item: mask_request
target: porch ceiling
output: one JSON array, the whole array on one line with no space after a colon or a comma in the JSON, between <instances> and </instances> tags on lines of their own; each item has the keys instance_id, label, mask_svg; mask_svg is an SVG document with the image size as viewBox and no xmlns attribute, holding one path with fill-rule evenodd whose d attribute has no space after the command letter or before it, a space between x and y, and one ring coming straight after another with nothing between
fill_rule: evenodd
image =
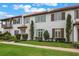
<instances>
[{"instance_id":1,"label":"porch ceiling","mask_svg":"<svg viewBox=\"0 0 79 59\"><path fill-rule=\"evenodd\" d=\"M79 25L79 22L76 22L72 25Z\"/></svg>"}]
</instances>

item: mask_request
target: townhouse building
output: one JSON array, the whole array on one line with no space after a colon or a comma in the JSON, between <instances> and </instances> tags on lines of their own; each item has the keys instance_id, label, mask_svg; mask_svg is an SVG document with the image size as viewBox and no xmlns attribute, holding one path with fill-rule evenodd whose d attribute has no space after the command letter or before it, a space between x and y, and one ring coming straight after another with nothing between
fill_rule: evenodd
<instances>
[{"instance_id":1,"label":"townhouse building","mask_svg":"<svg viewBox=\"0 0 79 59\"><path fill-rule=\"evenodd\" d=\"M13 35L18 34L22 34L27 33L28 35L28 40L30 40L30 25L32 20L34 23L34 37L39 37L37 36L43 37L43 34L46 29L49 33L50 38L66 38L66 24L67 16L70 15L71 15L72 25L71 42L72 41L76 42L79 41L79 5L75 5L77 6L64 7L66 8L60 8L49 11L42 12L29 14L23 15L21 15L13 17L2 19L1 18L1 23L2 33L6 32L7 31L11 33Z\"/></svg>"}]
</instances>

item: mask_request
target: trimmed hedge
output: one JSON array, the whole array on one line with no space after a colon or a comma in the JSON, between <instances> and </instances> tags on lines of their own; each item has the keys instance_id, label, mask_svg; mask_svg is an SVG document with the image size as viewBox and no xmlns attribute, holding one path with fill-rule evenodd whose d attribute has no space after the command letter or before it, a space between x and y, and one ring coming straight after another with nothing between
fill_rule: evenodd
<instances>
[{"instance_id":1,"label":"trimmed hedge","mask_svg":"<svg viewBox=\"0 0 79 59\"><path fill-rule=\"evenodd\" d=\"M78 48L79 50L79 43L74 43L73 46L74 48Z\"/></svg>"},{"instance_id":2,"label":"trimmed hedge","mask_svg":"<svg viewBox=\"0 0 79 59\"><path fill-rule=\"evenodd\" d=\"M21 34L16 34L15 37L16 35L17 40L20 40Z\"/></svg>"},{"instance_id":3,"label":"trimmed hedge","mask_svg":"<svg viewBox=\"0 0 79 59\"><path fill-rule=\"evenodd\" d=\"M28 34L23 34L22 37L23 35L23 40L27 40L28 38Z\"/></svg>"},{"instance_id":4,"label":"trimmed hedge","mask_svg":"<svg viewBox=\"0 0 79 59\"><path fill-rule=\"evenodd\" d=\"M46 30L43 35L46 42L47 41L49 40L49 32Z\"/></svg>"},{"instance_id":5,"label":"trimmed hedge","mask_svg":"<svg viewBox=\"0 0 79 59\"><path fill-rule=\"evenodd\" d=\"M11 40L11 33L7 32L6 32L1 35L3 35L2 38L4 40L9 40L7 41Z\"/></svg>"},{"instance_id":6,"label":"trimmed hedge","mask_svg":"<svg viewBox=\"0 0 79 59\"><path fill-rule=\"evenodd\" d=\"M0 34L0 40L4 39L3 38L3 34Z\"/></svg>"},{"instance_id":7,"label":"trimmed hedge","mask_svg":"<svg viewBox=\"0 0 79 59\"><path fill-rule=\"evenodd\" d=\"M24 39L21 40L27 40L28 38L28 34L22 34L22 38ZM17 41L18 40L20 40L21 36L21 34L16 34Z\"/></svg>"},{"instance_id":8,"label":"trimmed hedge","mask_svg":"<svg viewBox=\"0 0 79 59\"><path fill-rule=\"evenodd\" d=\"M55 38L55 41L58 42L65 42L65 38Z\"/></svg>"},{"instance_id":9,"label":"trimmed hedge","mask_svg":"<svg viewBox=\"0 0 79 59\"><path fill-rule=\"evenodd\" d=\"M36 40L40 42L42 42L43 41L41 37L35 37Z\"/></svg>"}]
</instances>

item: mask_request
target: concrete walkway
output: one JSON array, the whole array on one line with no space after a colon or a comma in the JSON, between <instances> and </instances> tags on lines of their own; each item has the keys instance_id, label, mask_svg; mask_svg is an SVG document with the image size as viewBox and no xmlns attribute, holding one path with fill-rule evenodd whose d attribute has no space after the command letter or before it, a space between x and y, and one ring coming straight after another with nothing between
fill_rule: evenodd
<instances>
[{"instance_id":1,"label":"concrete walkway","mask_svg":"<svg viewBox=\"0 0 79 59\"><path fill-rule=\"evenodd\" d=\"M54 50L66 51L70 52L74 52L79 53L79 49L69 48L64 48L58 47L54 47L42 46L29 44L18 43L10 42L0 42L1 43L14 45L25 46L37 48L41 48Z\"/></svg>"}]
</instances>

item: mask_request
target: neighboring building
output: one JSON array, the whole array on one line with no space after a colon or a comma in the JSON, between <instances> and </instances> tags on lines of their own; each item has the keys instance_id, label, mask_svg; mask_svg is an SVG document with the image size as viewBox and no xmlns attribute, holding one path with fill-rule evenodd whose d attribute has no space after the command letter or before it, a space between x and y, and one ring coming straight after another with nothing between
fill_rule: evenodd
<instances>
[{"instance_id":1,"label":"neighboring building","mask_svg":"<svg viewBox=\"0 0 79 59\"><path fill-rule=\"evenodd\" d=\"M43 37L43 34L45 30L49 30L48 31L50 35L50 38L66 38L66 23L67 15L70 14L72 18L72 23L73 27L72 25L71 41L77 42L78 40L79 42L79 5L75 6L74 6L63 8L55 9L47 12L43 12L32 14L26 15L22 15L14 17L3 19L0 21L2 22L1 25L3 29L3 33L4 32L8 31L9 32L13 35L17 34L21 34L22 32L22 34L27 33L28 35L28 40L30 40L30 26L32 19L34 22L34 37L39 37L37 36Z\"/></svg>"}]
</instances>

